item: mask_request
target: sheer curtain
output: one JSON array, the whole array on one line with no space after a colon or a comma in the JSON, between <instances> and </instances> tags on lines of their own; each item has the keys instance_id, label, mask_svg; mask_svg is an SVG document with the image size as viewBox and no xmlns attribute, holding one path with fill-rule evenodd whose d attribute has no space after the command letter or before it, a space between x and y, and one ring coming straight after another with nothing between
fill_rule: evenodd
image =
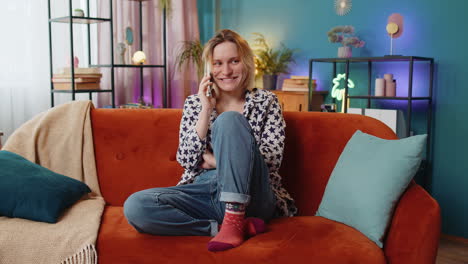
<instances>
[{"instance_id":1,"label":"sheer curtain","mask_svg":"<svg viewBox=\"0 0 468 264\"><path fill-rule=\"evenodd\" d=\"M182 108L185 97L197 91L197 76L195 67L186 68L182 73L177 69L175 60L184 40L192 40L199 39L197 5L196 1L171 0L171 9L167 16L167 97L168 107ZM163 49L162 13L157 0L142 1L143 50L147 56L146 64L164 64ZM134 42L126 52L126 63L131 63L128 58L140 48L139 29L139 1L121 0L123 1L114 1L114 25L113 29L114 47L114 61L117 61L118 53L116 51L117 43L125 43L125 29L130 26L133 30ZM131 68L115 68L115 101L117 106L125 103L138 102L140 96L140 76L139 69ZM163 107L163 70L158 68L143 68L143 99L145 103L151 103L156 107ZM99 26L99 51L104 51L110 47L109 27L103 24ZM99 15L104 17L108 16L107 1L101 1L98 11ZM110 62L110 53L98 52L100 63ZM110 94L99 94L99 106L108 104ZM101 87L110 87L110 74L104 74Z\"/></svg>"},{"instance_id":2,"label":"sheer curtain","mask_svg":"<svg viewBox=\"0 0 468 264\"><path fill-rule=\"evenodd\" d=\"M5 134L2 140L3 144L11 133L22 124L38 113L50 108L49 78L48 35L48 27L47 6L43 1L25 0L19 1L5 1L0 9L0 18L2 36L0 43L0 128Z\"/></svg>"},{"instance_id":3,"label":"sheer curtain","mask_svg":"<svg viewBox=\"0 0 468 264\"><path fill-rule=\"evenodd\" d=\"M0 9L0 20L2 37L0 41L0 128L5 134L2 143L21 125L39 113L49 109L51 105L50 82L48 15L47 0L19 0L17 1L5 1ZM70 58L70 49L68 24L52 23L52 30L53 54L55 72L66 65ZM74 26L75 54L83 60L85 52L84 47L86 43L86 31L81 26ZM52 0L51 5L52 17L68 16L68 1ZM71 101L71 94L55 94L55 105ZM84 7L87 0L73 0L74 7ZM87 100L89 96L80 94L76 96L76 100Z\"/></svg>"}]
</instances>

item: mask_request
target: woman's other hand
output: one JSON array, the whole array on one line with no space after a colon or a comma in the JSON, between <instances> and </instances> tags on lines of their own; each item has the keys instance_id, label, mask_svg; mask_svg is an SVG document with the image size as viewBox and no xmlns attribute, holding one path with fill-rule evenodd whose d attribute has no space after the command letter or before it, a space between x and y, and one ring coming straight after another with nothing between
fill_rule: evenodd
<instances>
[{"instance_id":1,"label":"woman's other hand","mask_svg":"<svg viewBox=\"0 0 468 264\"><path fill-rule=\"evenodd\" d=\"M215 157L211 151L207 150L206 150L204 154L202 155L203 161L200 167L204 169L212 169L216 168L216 161Z\"/></svg>"}]
</instances>

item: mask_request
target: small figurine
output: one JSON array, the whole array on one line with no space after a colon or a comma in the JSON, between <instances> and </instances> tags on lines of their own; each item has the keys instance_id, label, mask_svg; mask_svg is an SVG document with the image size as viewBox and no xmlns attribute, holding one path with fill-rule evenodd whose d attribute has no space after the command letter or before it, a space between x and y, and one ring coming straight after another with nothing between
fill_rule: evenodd
<instances>
[{"instance_id":1,"label":"small figurine","mask_svg":"<svg viewBox=\"0 0 468 264\"><path fill-rule=\"evenodd\" d=\"M79 66L79 60L77 56L74 56L73 64L74 68L78 68ZM66 62L67 67L70 67L71 66L70 59L68 56L67 60L67 64Z\"/></svg>"},{"instance_id":2,"label":"small figurine","mask_svg":"<svg viewBox=\"0 0 468 264\"><path fill-rule=\"evenodd\" d=\"M118 55L117 60L117 64L126 64L125 60L126 44L122 42L121 42L117 44L116 48Z\"/></svg>"}]
</instances>

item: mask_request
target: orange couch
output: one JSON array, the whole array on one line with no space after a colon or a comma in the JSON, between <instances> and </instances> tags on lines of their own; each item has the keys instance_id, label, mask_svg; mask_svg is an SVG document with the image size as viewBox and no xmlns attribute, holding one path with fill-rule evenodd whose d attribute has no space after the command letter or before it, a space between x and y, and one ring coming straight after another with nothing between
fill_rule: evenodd
<instances>
[{"instance_id":1,"label":"orange couch","mask_svg":"<svg viewBox=\"0 0 468 264\"><path fill-rule=\"evenodd\" d=\"M141 110L121 109L93 109L91 113L98 175L100 187L107 204L103 216L97 243L99 264L136 263L224 263L360 263L397 263L426 264L435 262L440 232L440 209L437 202L422 188L413 182L399 201L388 231L383 250L358 231L343 224L314 215L320 203L329 177L342 150L356 129L386 139L395 139L396 135L380 121L360 115L310 112L285 112L284 116L287 123L285 153L281 171L286 188L296 200L299 211L298 217L274 219L269 223L267 232L252 238L239 247L228 251L215 253L207 251L206 246L211 237L169 237L140 234L127 223L123 213L123 203L130 194L143 189L176 185L183 171L176 159L181 110L175 109Z\"/></svg>"}]
</instances>

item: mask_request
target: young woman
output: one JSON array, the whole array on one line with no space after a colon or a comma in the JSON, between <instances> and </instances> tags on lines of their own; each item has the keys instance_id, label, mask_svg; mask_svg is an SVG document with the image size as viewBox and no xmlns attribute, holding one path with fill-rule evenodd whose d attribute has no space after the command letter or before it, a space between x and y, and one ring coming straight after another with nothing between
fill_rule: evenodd
<instances>
[{"instance_id":1,"label":"young woman","mask_svg":"<svg viewBox=\"0 0 468 264\"><path fill-rule=\"evenodd\" d=\"M253 54L247 42L235 32L225 29L216 34L205 46L203 56L211 71L200 82L198 94L189 96L185 102L180 130L177 160L186 170L177 186L166 188L155 188L138 192L130 196L125 203L124 211L129 223L140 232L158 235L211 235L215 237L207 244L210 251L221 251L241 245L246 237L254 235L264 230L264 221L279 216L291 216L297 212L292 199L282 185L278 172L282 158L285 134L285 124L277 98L272 92L253 88L255 67Z\"/></svg>"}]
</instances>

